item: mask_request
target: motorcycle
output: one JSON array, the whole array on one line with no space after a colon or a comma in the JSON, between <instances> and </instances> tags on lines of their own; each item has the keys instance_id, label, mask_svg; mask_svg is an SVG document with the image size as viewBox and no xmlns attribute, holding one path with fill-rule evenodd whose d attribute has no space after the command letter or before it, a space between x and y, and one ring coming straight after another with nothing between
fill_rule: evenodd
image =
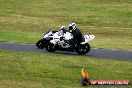
<instances>
[{"instance_id":1,"label":"motorcycle","mask_svg":"<svg viewBox=\"0 0 132 88\"><path fill-rule=\"evenodd\" d=\"M83 55L89 52L90 50L90 45L88 43L94 39L96 37L93 35L84 35L83 41L79 44L75 43L77 44L74 44L74 47L69 40L71 40L73 37L73 35L68 31L65 32L63 36L62 33L59 31L52 31L47 33L46 33L43 38L44 39L39 40L36 44L37 47L42 49L43 48L45 47L48 52L53 52L57 50L68 51L77 52L79 54Z\"/></svg>"}]
</instances>

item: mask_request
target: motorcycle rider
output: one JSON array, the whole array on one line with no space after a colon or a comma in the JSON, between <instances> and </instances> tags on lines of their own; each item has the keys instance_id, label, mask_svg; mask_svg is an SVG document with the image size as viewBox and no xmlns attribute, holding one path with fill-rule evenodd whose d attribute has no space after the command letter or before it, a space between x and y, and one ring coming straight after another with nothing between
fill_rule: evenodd
<instances>
[{"instance_id":1,"label":"motorcycle rider","mask_svg":"<svg viewBox=\"0 0 132 88\"><path fill-rule=\"evenodd\" d=\"M83 39L83 35L79 29L77 27L76 23L70 23L69 26L69 30L71 34L72 32L73 36L73 37L70 41L71 45L74 46L76 44L80 44L81 43Z\"/></svg>"}]
</instances>

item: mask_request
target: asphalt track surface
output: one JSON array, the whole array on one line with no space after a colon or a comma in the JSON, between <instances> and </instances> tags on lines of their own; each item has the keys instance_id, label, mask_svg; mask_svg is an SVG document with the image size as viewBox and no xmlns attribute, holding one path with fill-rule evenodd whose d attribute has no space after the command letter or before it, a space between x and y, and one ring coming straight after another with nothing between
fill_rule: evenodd
<instances>
[{"instance_id":1,"label":"asphalt track surface","mask_svg":"<svg viewBox=\"0 0 132 88\"><path fill-rule=\"evenodd\" d=\"M116 50L100 49L95 49L91 48L90 52L83 56L85 56L97 58L103 59L101 58L108 59L119 59L132 61L132 51ZM28 44L14 43L4 42L0 42L0 50L6 50L20 52L32 52L44 54L50 53L49 54L51 53L48 52L44 49L39 49L34 45L36 44ZM60 51L56 51L52 53L58 54L69 55L79 55L75 52Z\"/></svg>"}]
</instances>

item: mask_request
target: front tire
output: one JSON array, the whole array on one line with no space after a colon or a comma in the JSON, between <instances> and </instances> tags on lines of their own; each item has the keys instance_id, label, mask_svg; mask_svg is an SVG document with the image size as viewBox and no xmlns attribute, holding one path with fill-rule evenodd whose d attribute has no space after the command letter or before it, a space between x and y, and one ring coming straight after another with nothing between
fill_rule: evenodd
<instances>
[{"instance_id":1,"label":"front tire","mask_svg":"<svg viewBox=\"0 0 132 88\"><path fill-rule=\"evenodd\" d=\"M76 50L77 53L83 55L89 52L90 50L90 46L87 42L87 44L81 45L78 46Z\"/></svg>"},{"instance_id":2,"label":"front tire","mask_svg":"<svg viewBox=\"0 0 132 88\"><path fill-rule=\"evenodd\" d=\"M36 45L39 49L43 49L44 48L43 39L40 39L36 44Z\"/></svg>"},{"instance_id":3,"label":"front tire","mask_svg":"<svg viewBox=\"0 0 132 88\"><path fill-rule=\"evenodd\" d=\"M49 42L46 46L46 50L49 52L53 52L57 49L55 49L55 45L54 44Z\"/></svg>"}]
</instances>

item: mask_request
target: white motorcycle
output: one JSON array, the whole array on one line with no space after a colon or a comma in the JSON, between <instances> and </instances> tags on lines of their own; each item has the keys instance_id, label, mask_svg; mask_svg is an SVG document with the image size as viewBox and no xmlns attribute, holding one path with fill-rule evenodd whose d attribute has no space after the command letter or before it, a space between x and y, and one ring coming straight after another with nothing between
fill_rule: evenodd
<instances>
[{"instance_id":1,"label":"white motorcycle","mask_svg":"<svg viewBox=\"0 0 132 88\"><path fill-rule=\"evenodd\" d=\"M69 51L76 52L79 54L83 55L89 52L90 50L90 45L88 43L94 39L96 37L93 35L84 35L84 37L83 41L79 44L77 44L73 45L75 46L71 45L72 44L68 41L73 38L73 35L68 31L65 32L63 36L62 34L59 30L58 32L52 33L51 32L51 36L47 34L48 35L45 35L43 39L46 39L47 43L46 41L45 47L48 52L53 52L57 50Z\"/></svg>"}]
</instances>

